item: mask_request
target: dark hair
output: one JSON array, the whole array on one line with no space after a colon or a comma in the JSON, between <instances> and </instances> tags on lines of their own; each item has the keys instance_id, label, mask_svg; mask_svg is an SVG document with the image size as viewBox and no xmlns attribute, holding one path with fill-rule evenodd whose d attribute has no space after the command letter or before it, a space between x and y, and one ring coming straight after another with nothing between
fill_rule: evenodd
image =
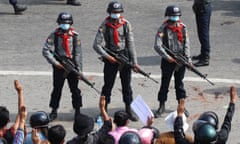
<instances>
[{"instance_id":1,"label":"dark hair","mask_svg":"<svg viewBox=\"0 0 240 144\"><path fill-rule=\"evenodd\" d=\"M59 143L63 142L64 139L66 135L66 131L62 125L54 125L56 126L51 126L53 127L49 128L48 133L48 139L51 144L61 144Z\"/></svg>"},{"instance_id":2,"label":"dark hair","mask_svg":"<svg viewBox=\"0 0 240 144\"><path fill-rule=\"evenodd\" d=\"M9 121L9 112L7 108L3 106L0 106L0 129L1 129L5 126L6 126Z\"/></svg>"},{"instance_id":3,"label":"dark hair","mask_svg":"<svg viewBox=\"0 0 240 144\"><path fill-rule=\"evenodd\" d=\"M126 125L128 118L129 120L129 115L124 111L120 110L122 111L119 111L115 112L114 117L114 122L118 127L121 126L125 126Z\"/></svg>"},{"instance_id":4,"label":"dark hair","mask_svg":"<svg viewBox=\"0 0 240 144\"><path fill-rule=\"evenodd\" d=\"M94 122L93 118L88 116L89 115L81 114L77 116L74 121L73 125L73 129L76 134L78 134L78 136L84 136L88 135L92 130L93 132L94 126Z\"/></svg>"}]
</instances>

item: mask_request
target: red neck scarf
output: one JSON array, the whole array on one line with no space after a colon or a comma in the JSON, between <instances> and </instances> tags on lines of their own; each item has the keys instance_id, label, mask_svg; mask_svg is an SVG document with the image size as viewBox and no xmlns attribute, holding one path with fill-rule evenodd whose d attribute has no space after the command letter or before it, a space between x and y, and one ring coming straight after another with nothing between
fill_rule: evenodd
<instances>
[{"instance_id":1,"label":"red neck scarf","mask_svg":"<svg viewBox=\"0 0 240 144\"><path fill-rule=\"evenodd\" d=\"M120 16L120 23L113 23L109 21L110 17L108 16L106 19L108 20L106 24L106 26L111 27L114 31L114 42L116 45L117 46L118 46L119 38L118 39L119 34L118 36L118 30L117 29L125 24L126 22L123 18L123 16Z\"/></svg>"},{"instance_id":2,"label":"red neck scarf","mask_svg":"<svg viewBox=\"0 0 240 144\"><path fill-rule=\"evenodd\" d=\"M182 33L183 25L180 20L176 22L178 23L177 24L171 25L167 24L170 22L168 21L166 21L167 25L167 28L174 32L177 32L178 38L178 39L182 44L183 40L183 34Z\"/></svg>"},{"instance_id":3,"label":"red neck scarf","mask_svg":"<svg viewBox=\"0 0 240 144\"><path fill-rule=\"evenodd\" d=\"M65 50L66 54L67 57L71 58L71 52L69 46L69 41L68 43L69 38L73 36L73 32L72 34L73 28L70 28L67 32L63 32L57 31L56 34L62 38L62 46Z\"/></svg>"}]
</instances>

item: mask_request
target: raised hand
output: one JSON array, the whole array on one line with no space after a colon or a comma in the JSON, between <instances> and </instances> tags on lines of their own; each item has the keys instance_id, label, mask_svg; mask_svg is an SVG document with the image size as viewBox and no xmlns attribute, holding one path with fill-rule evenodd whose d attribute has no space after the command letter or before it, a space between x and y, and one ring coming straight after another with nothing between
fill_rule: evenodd
<instances>
[{"instance_id":1,"label":"raised hand","mask_svg":"<svg viewBox=\"0 0 240 144\"><path fill-rule=\"evenodd\" d=\"M184 112L184 108L185 100L184 99L180 99L177 109L178 116L182 116Z\"/></svg>"},{"instance_id":2,"label":"raised hand","mask_svg":"<svg viewBox=\"0 0 240 144\"><path fill-rule=\"evenodd\" d=\"M235 103L237 99L237 92L235 87L233 86L231 86L230 89L230 101L231 103Z\"/></svg>"}]
</instances>

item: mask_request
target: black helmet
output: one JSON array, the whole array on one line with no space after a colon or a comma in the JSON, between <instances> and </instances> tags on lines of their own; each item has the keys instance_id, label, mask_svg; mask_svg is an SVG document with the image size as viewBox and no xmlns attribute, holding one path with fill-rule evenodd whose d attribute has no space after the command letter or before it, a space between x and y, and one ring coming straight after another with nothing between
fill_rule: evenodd
<instances>
[{"instance_id":1,"label":"black helmet","mask_svg":"<svg viewBox=\"0 0 240 144\"><path fill-rule=\"evenodd\" d=\"M57 23L60 24L71 24L72 25L73 24L73 20L72 15L66 12L61 12L63 13L60 13L57 19Z\"/></svg>"},{"instance_id":2,"label":"black helmet","mask_svg":"<svg viewBox=\"0 0 240 144\"><path fill-rule=\"evenodd\" d=\"M50 121L47 113L43 111L40 111L33 113L30 118L30 124L32 128L43 127L47 126Z\"/></svg>"},{"instance_id":3,"label":"black helmet","mask_svg":"<svg viewBox=\"0 0 240 144\"><path fill-rule=\"evenodd\" d=\"M172 5L171 5L167 7L165 11L165 16L181 16L181 11L179 7Z\"/></svg>"},{"instance_id":4,"label":"black helmet","mask_svg":"<svg viewBox=\"0 0 240 144\"><path fill-rule=\"evenodd\" d=\"M194 122L193 126L193 130L195 138L195 141L201 144L210 144L210 143L215 141L217 136L217 134L216 130L212 125L205 121L199 120L198 120Z\"/></svg>"},{"instance_id":5,"label":"black helmet","mask_svg":"<svg viewBox=\"0 0 240 144\"><path fill-rule=\"evenodd\" d=\"M140 137L139 136L136 132L134 132L128 131L130 132L126 132L120 137L119 144L142 144L141 141Z\"/></svg>"},{"instance_id":6,"label":"black helmet","mask_svg":"<svg viewBox=\"0 0 240 144\"><path fill-rule=\"evenodd\" d=\"M208 111L203 113L199 116L198 120L201 120L206 121L210 124L216 129L218 129L218 117L216 113L212 111Z\"/></svg>"},{"instance_id":7,"label":"black helmet","mask_svg":"<svg viewBox=\"0 0 240 144\"><path fill-rule=\"evenodd\" d=\"M107 12L109 13L116 12L120 13L124 12L123 7L121 3L117 1L113 1L108 4Z\"/></svg>"}]
</instances>

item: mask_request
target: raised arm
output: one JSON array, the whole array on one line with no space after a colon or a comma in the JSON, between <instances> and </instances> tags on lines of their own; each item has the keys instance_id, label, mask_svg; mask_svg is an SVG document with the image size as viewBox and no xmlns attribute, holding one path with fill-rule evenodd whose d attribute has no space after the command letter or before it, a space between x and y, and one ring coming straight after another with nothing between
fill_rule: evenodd
<instances>
[{"instance_id":1,"label":"raised arm","mask_svg":"<svg viewBox=\"0 0 240 144\"><path fill-rule=\"evenodd\" d=\"M233 86L231 86L230 89L230 100L226 115L225 116L224 121L222 125L221 129L218 134L217 141L217 143L226 143L227 140L230 132L231 130L231 124L232 118L234 114L235 110L235 104L237 100L237 92L235 87Z\"/></svg>"},{"instance_id":2,"label":"raised arm","mask_svg":"<svg viewBox=\"0 0 240 144\"><path fill-rule=\"evenodd\" d=\"M106 96L100 96L99 104L99 108L102 115L104 121L106 121L110 120L110 118L108 114L105 109L106 104L105 97Z\"/></svg>"},{"instance_id":3,"label":"raised arm","mask_svg":"<svg viewBox=\"0 0 240 144\"><path fill-rule=\"evenodd\" d=\"M183 128L183 119L185 100L183 99L181 99L178 105L177 110L177 116L174 123L174 135L176 143L181 144L190 144L186 138L185 139L185 134Z\"/></svg>"},{"instance_id":4,"label":"raised arm","mask_svg":"<svg viewBox=\"0 0 240 144\"><path fill-rule=\"evenodd\" d=\"M12 127L13 127L14 131L15 134L19 126L20 122L20 115L21 109L24 105L25 108L24 101L23 90L22 86L18 80L14 80L14 86L17 92L18 98L18 114L16 116L15 122Z\"/></svg>"}]
</instances>

